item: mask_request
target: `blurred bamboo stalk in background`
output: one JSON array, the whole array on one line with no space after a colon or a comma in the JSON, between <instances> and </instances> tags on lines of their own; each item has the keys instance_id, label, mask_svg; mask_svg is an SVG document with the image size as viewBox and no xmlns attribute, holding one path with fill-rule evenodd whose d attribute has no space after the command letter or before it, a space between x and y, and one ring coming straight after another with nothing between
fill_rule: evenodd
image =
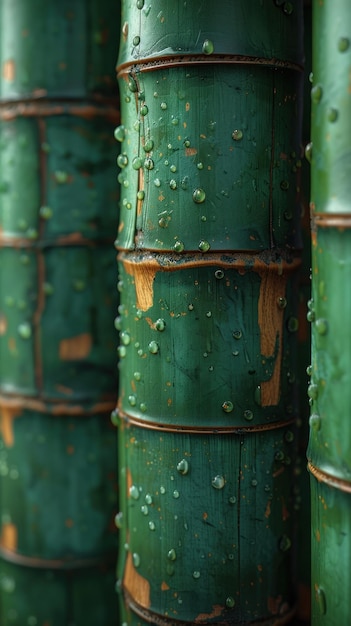
<instances>
[{"instance_id":1,"label":"blurred bamboo stalk in background","mask_svg":"<svg viewBox=\"0 0 351 626\"><path fill-rule=\"evenodd\" d=\"M351 335L350 331L351 283L351 154L350 150L351 118L350 62L351 48L351 6L348 0L321 1L313 0L313 30L312 141L307 150L311 163L312 267L312 295L309 318L312 322L312 354L311 379L308 391L311 405L309 450L308 454L311 477L312 523L312 626L335 626L350 623L351 609L350 595L351 521L351 431L349 415L351 400Z\"/></svg>"},{"instance_id":2,"label":"blurred bamboo stalk in background","mask_svg":"<svg viewBox=\"0 0 351 626\"><path fill-rule=\"evenodd\" d=\"M298 271L301 255L299 180L301 139L302 2L261 3L245 0L201 3L125 0L122 5L122 31L118 71L121 101L121 125L115 131L120 144L121 213L118 239L121 303L116 323L120 333L120 388L118 409L113 418L119 429L120 507L117 523L120 529L119 581L122 620L129 624L284 624L291 620L297 596L293 568L295 425L297 414L296 360Z\"/></svg>"},{"instance_id":3,"label":"blurred bamboo stalk in background","mask_svg":"<svg viewBox=\"0 0 351 626\"><path fill-rule=\"evenodd\" d=\"M117 219L116 183L113 162L117 155L112 133L118 118L113 70L118 47L120 8L113 0L49 0L0 0L0 8L0 342L0 618L1 626L44 625L113 626L117 619L114 580L116 545L113 520L116 504L115 434L108 416L115 403L116 375L113 323L116 308L115 269L112 239Z\"/></svg>"}]
</instances>

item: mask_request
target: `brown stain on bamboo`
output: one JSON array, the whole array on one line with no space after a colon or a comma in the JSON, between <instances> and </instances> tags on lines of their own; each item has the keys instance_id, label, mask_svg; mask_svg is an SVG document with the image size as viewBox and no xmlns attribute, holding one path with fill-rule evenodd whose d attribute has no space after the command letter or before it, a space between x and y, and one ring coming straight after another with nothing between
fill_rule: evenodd
<instances>
[{"instance_id":1,"label":"brown stain on bamboo","mask_svg":"<svg viewBox=\"0 0 351 626\"><path fill-rule=\"evenodd\" d=\"M278 350L275 362L273 373L270 379L261 383L261 398L262 406L274 406L279 403L280 393L281 365L282 360L283 320L284 317L283 312L277 305L278 299L285 296L286 288L286 279L283 275L275 274L266 270L265 272L259 272L261 277L261 283L258 304L258 322L260 329L260 344L261 354L267 357L273 356L278 344Z\"/></svg>"},{"instance_id":2,"label":"brown stain on bamboo","mask_svg":"<svg viewBox=\"0 0 351 626\"><path fill-rule=\"evenodd\" d=\"M135 283L137 309L138 308L144 312L153 306L153 284L156 273L159 266L156 261L153 263L140 265L128 263L124 264L126 272L133 276Z\"/></svg>"},{"instance_id":3,"label":"brown stain on bamboo","mask_svg":"<svg viewBox=\"0 0 351 626\"><path fill-rule=\"evenodd\" d=\"M6 315L1 314L0 317L0 335L2 335L6 334L7 328L7 320L5 316Z\"/></svg>"},{"instance_id":4,"label":"brown stain on bamboo","mask_svg":"<svg viewBox=\"0 0 351 626\"><path fill-rule=\"evenodd\" d=\"M5 443L6 447L12 447L14 443L13 420L21 415L22 411L20 407L12 406L0 406L0 429L4 443Z\"/></svg>"},{"instance_id":5,"label":"brown stain on bamboo","mask_svg":"<svg viewBox=\"0 0 351 626\"><path fill-rule=\"evenodd\" d=\"M2 73L3 77L6 81L11 82L15 79L16 69L16 65L14 60L12 59L7 59L3 64Z\"/></svg>"},{"instance_id":6,"label":"brown stain on bamboo","mask_svg":"<svg viewBox=\"0 0 351 626\"><path fill-rule=\"evenodd\" d=\"M91 350L92 344L92 336L88 333L83 333L71 338L61 340L59 348L59 356L61 360L66 361L82 359L86 358L89 354Z\"/></svg>"},{"instance_id":7,"label":"brown stain on bamboo","mask_svg":"<svg viewBox=\"0 0 351 626\"><path fill-rule=\"evenodd\" d=\"M198 623L207 622L207 620L221 616L224 607L220 605L214 605L211 613L204 613L200 614L194 619L194 623Z\"/></svg>"},{"instance_id":8,"label":"brown stain on bamboo","mask_svg":"<svg viewBox=\"0 0 351 626\"><path fill-rule=\"evenodd\" d=\"M4 548L12 551L16 551L18 542L18 532L16 526L12 523L4 523L2 527L0 538L0 546Z\"/></svg>"},{"instance_id":9,"label":"brown stain on bamboo","mask_svg":"<svg viewBox=\"0 0 351 626\"><path fill-rule=\"evenodd\" d=\"M132 554L129 552L127 557L123 580L123 586L137 604L144 608L150 608L150 585L149 581L138 573L135 568L132 561Z\"/></svg>"}]
</instances>

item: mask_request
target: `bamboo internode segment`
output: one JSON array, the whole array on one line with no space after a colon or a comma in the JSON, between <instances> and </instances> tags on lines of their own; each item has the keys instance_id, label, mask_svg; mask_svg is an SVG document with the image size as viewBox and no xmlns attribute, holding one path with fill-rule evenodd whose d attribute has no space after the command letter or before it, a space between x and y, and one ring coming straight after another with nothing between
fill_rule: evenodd
<instances>
[{"instance_id":1,"label":"bamboo internode segment","mask_svg":"<svg viewBox=\"0 0 351 626\"><path fill-rule=\"evenodd\" d=\"M300 204L299 197L300 145L301 25L302 3L211 2L202 4L124 0L122 12L122 32L118 68L121 102L121 124L114 133L121 145L120 165L121 209L118 237L120 306L116 325L120 333L120 388L118 410L112 416L119 429L120 513L115 520L120 530L119 580L122 619L129 624L282 624L290 621L296 596L292 585L295 433L294 422L297 415L295 372L297 275L300 262Z\"/></svg>"},{"instance_id":2,"label":"bamboo internode segment","mask_svg":"<svg viewBox=\"0 0 351 626\"><path fill-rule=\"evenodd\" d=\"M313 76L311 92L312 108L312 140L308 150L311 161L312 270L312 298L310 302L309 318L312 323L312 363L309 371L311 378L308 390L311 408L308 458L311 475L312 515L312 587L314 591L312 607L312 625L317 626L333 626L349 623L351 613L349 567L351 552L350 534L351 448L351 435L349 413L351 402L351 380L350 375L351 347L350 316L351 298L349 286L351 279L351 211L350 202L351 180L351 155L349 141L351 126L350 58L351 50L351 4L345 0L313 4Z\"/></svg>"},{"instance_id":3,"label":"bamboo internode segment","mask_svg":"<svg viewBox=\"0 0 351 626\"><path fill-rule=\"evenodd\" d=\"M110 411L115 401L115 343L112 320L117 306L114 272L113 234L117 217L117 195L113 165L117 154L112 131L118 120L113 74L119 23L119 7L112 1L75 0L59 3L0 0L0 134L0 575L0 621L3 626L31 624L111 626L117 622L114 586L116 482L115 433L110 423Z\"/></svg>"}]
</instances>

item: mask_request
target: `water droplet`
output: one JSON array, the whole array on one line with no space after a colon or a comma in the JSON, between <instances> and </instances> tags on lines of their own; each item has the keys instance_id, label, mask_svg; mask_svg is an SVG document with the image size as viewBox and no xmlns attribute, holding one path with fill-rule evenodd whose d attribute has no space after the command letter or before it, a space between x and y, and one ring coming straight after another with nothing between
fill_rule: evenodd
<instances>
[{"instance_id":1,"label":"water droplet","mask_svg":"<svg viewBox=\"0 0 351 626\"><path fill-rule=\"evenodd\" d=\"M222 405L222 409L224 412L229 413L233 411L234 407L233 403L230 401L224 401Z\"/></svg>"},{"instance_id":2,"label":"water droplet","mask_svg":"<svg viewBox=\"0 0 351 626\"><path fill-rule=\"evenodd\" d=\"M159 346L157 342L155 341L151 341L148 346L148 349L151 354L157 354L159 351Z\"/></svg>"},{"instance_id":3,"label":"water droplet","mask_svg":"<svg viewBox=\"0 0 351 626\"><path fill-rule=\"evenodd\" d=\"M211 311L207 311L206 313L206 317L211 318L212 316L212 312Z\"/></svg>"},{"instance_id":4,"label":"water droplet","mask_svg":"<svg viewBox=\"0 0 351 626\"><path fill-rule=\"evenodd\" d=\"M199 204L204 202L206 198L206 194L204 190L201 188L196 188L193 192L193 198L194 202Z\"/></svg>"},{"instance_id":5,"label":"water droplet","mask_svg":"<svg viewBox=\"0 0 351 626\"><path fill-rule=\"evenodd\" d=\"M257 386L254 393L254 397L255 403L259 406L261 406L261 386Z\"/></svg>"},{"instance_id":6,"label":"water droplet","mask_svg":"<svg viewBox=\"0 0 351 626\"><path fill-rule=\"evenodd\" d=\"M126 357L127 351L125 346L119 345L117 351L119 357L122 358Z\"/></svg>"},{"instance_id":7,"label":"water droplet","mask_svg":"<svg viewBox=\"0 0 351 626\"><path fill-rule=\"evenodd\" d=\"M140 511L141 509L141 512L146 516L149 512L148 507L145 503L145 505L142 505Z\"/></svg>"},{"instance_id":8,"label":"water droplet","mask_svg":"<svg viewBox=\"0 0 351 626\"><path fill-rule=\"evenodd\" d=\"M251 485L255 487L256 487L258 483L257 479L252 479L251 481Z\"/></svg>"},{"instance_id":9,"label":"water droplet","mask_svg":"<svg viewBox=\"0 0 351 626\"><path fill-rule=\"evenodd\" d=\"M285 457L285 455L283 451L281 450L279 450L275 453L274 458L275 460L280 462L284 461Z\"/></svg>"},{"instance_id":10,"label":"water droplet","mask_svg":"<svg viewBox=\"0 0 351 626\"><path fill-rule=\"evenodd\" d=\"M145 413L147 410L147 405L144 403L140 403L139 407L141 412Z\"/></svg>"},{"instance_id":11,"label":"water droplet","mask_svg":"<svg viewBox=\"0 0 351 626\"><path fill-rule=\"evenodd\" d=\"M142 200L145 198L145 192L143 190L139 190L137 193L137 199L141 201Z\"/></svg>"},{"instance_id":12,"label":"water droplet","mask_svg":"<svg viewBox=\"0 0 351 626\"><path fill-rule=\"evenodd\" d=\"M159 178L155 178L154 180L154 184L156 187L160 187L161 186L161 182Z\"/></svg>"},{"instance_id":13,"label":"water droplet","mask_svg":"<svg viewBox=\"0 0 351 626\"><path fill-rule=\"evenodd\" d=\"M230 504L234 504L238 501L237 500L235 496L230 496L228 500L228 501Z\"/></svg>"},{"instance_id":14,"label":"water droplet","mask_svg":"<svg viewBox=\"0 0 351 626\"><path fill-rule=\"evenodd\" d=\"M308 376L311 376L312 374L312 365L308 365L306 369L306 372Z\"/></svg>"},{"instance_id":15,"label":"water droplet","mask_svg":"<svg viewBox=\"0 0 351 626\"><path fill-rule=\"evenodd\" d=\"M172 561L175 561L177 557L176 556L176 552L174 548L173 548L169 550L167 554L167 558Z\"/></svg>"},{"instance_id":16,"label":"water droplet","mask_svg":"<svg viewBox=\"0 0 351 626\"><path fill-rule=\"evenodd\" d=\"M138 87L136 82L134 78L130 76L129 78L128 85L129 90L133 93L135 93L138 91Z\"/></svg>"},{"instance_id":17,"label":"water droplet","mask_svg":"<svg viewBox=\"0 0 351 626\"><path fill-rule=\"evenodd\" d=\"M177 169L176 165L172 164L170 167L170 171L173 173L177 171Z\"/></svg>"},{"instance_id":18,"label":"water droplet","mask_svg":"<svg viewBox=\"0 0 351 626\"><path fill-rule=\"evenodd\" d=\"M188 310L191 311L193 311L194 310L194 306L191 302L188 306Z\"/></svg>"},{"instance_id":19,"label":"water droplet","mask_svg":"<svg viewBox=\"0 0 351 626\"><path fill-rule=\"evenodd\" d=\"M198 570L194 570L192 575L194 579L199 579L200 577L200 572Z\"/></svg>"},{"instance_id":20,"label":"water droplet","mask_svg":"<svg viewBox=\"0 0 351 626\"><path fill-rule=\"evenodd\" d=\"M298 330L299 324L298 319L295 317L290 317L287 321L287 327L290 333L291 332L295 332Z\"/></svg>"},{"instance_id":21,"label":"water droplet","mask_svg":"<svg viewBox=\"0 0 351 626\"><path fill-rule=\"evenodd\" d=\"M189 148L191 145L191 143L189 139L186 139L184 142L184 147Z\"/></svg>"},{"instance_id":22,"label":"water droplet","mask_svg":"<svg viewBox=\"0 0 351 626\"><path fill-rule=\"evenodd\" d=\"M288 430L285 434L285 436L284 437L286 442L291 443L294 441L294 433L292 431Z\"/></svg>"},{"instance_id":23,"label":"water droplet","mask_svg":"<svg viewBox=\"0 0 351 626\"><path fill-rule=\"evenodd\" d=\"M315 312L313 311L308 311L306 317L307 321L311 323L315 321Z\"/></svg>"},{"instance_id":24,"label":"water droplet","mask_svg":"<svg viewBox=\"0 0 351 626\"><path fill-rule=\"evenodd\" d=\"M133 564L137 569L140 565L141 560L138 553L133 553L132 557L133 563Z\"/></svg>"},{"instance_id":25,"label":"water droplet","mask_svg":"<svg viewBox=\"0 0 351 626\"><path fill-rule=\"evenodd\" d=\"M143 148L145 152L149 152L153 150L154 145L154 141L151 139L149 139L145 141Z\"/></svg>"},{"instance_id":26,"label":"water droplet","mask_svg":"<svg viewBox=\"0 0 351 626\"><path fill-rule=\"evenodd\" d=\"M57 182L57 183L62 184L66 183L68 180L68 173L64 171L58 170L60 171L55 171L55 178Z\"/></svg>"},{"instance_id":27,"label":"water droplet","mask_svg":"<svg viewBox=\"0 0 351 626\"><path fill-rule=\"evenodd\" d=\"M233 131L232 136L233 140L238 141L242 140L243 136L243 134L242 130L237 129Z\"/></svg>"},{"instance_id":28,"label":"water droplet","mask_svg":"<svg viewBox=\"0 0 351 626\"><path fill-rule=\"evenodd\" d=\"M334 123L338 118L338 111L336 108L332 107L329 107L327 113L327 118L329 122Z\"/></svg>"},{"instance_id":29,"label":"water droplet","mask_svg":"<svg viewBox=\"0 0 351 626\"><path fill-rule=\"evenodd\" d=\"M140 37L139 36L135 36L133 39L133 45L135 46L139 45L140 41Z\"/></svg>"},{"instance_id":30,"label":"water droplet","mask_svg":"<svg viewBox=\"0 0 351 626\"><path fill-rule=\"evenodd\" d=\"M173 190L177 189L177 184L176 180L172 179L171 179L169 183L169 187Z\"/></svg>"},{"instance_id":31,"label":"water droplet","mask_svg":"<svg viewBox=\"0 0 351 626\"><path fill-rule=\"evenodd\" d=\"M137 400L135 395L129 395L128 397L128 401L131 407L132 405L132 407L136 406L136 404Z\"/></svg>"},{"instance_id":32,"label":"water droplet","mask_svg":"<svg viewBox=\"0 0 351 626\"><path fill-rule=\"evenodd\" d=\"M316 414L311 414L309 420L309 424L311 428L312 429L317 432L320 430L321 426L321 419L320 415Z\"/></svg>"},{"instance_id":33,"label":"water droplet","mask_svg":"<svg viewBox=\"0 0 351 626\"><path fill-rule=\"evenodd\" d=\"M150 505L153 501L152 496L150 493L147 493L145 496L145 502Z\"/></svg>"},{"instance_id":34,"label":"water droplet","mask_svg":"<svg viewBox=\"0 0 351 626\"><path fill-rule=\"evenodd\" d=\"M350 39L346 37L340 37L338 41L338 49L340 52L344 52L348 50L350 45Z\"/></svg>"},{"instance_id":35,"label":"water droplet","mask_svg":"<svg viewBox=\"0 0 351 626\"><path fill-rule=\"evenodd\" d=\"M178 490L174 490L172 496L173 494L173 498L178 499L180 495L179 491Z\"/></svg>"},{"instance_id":36,"label":"water droplet","mask_svg":"<svg viewBox=\"0 0 351 626\"><path fill-rule=\"evenodd\" d=\"M184 250L184 246L183 242L179 241L176 241L174 244L173 248L175 252L182 252Z\"/></svg>"},{"instance_id":37,"label":"water droplet","mask_svg":"<svg viewBox=\"0 0 351 626\"><path fill-rule=\"evenodd\" d=\"M120 125L114 129L114 136L116 140L117 141L122 142L125 138L125 129L124 125Z\"/></svg>"},{"instance_id":38,"label":"water droplet","mask_svg":"<svg viewBox=\"0 0 351 626\"><path fill-rule=\"evenodd\" d=\"M160 318L156 320L155 325L156 330L160 331L161 332L165 330L166 324L165 320L161 318Z\"/></svg>"},{"instance_id":39,"label":"water droplet","mask_svg":"<svg viewBox=\"0 0 351 626\"><path fill-rule=\"evenodd\" d=\"M207 39L203 42L202 51L203 53L207 55L209 55L213 53L214 51L214 45L212 41Z\"/></svg>"},{"instance_id":40,"label":"water droplet","mask_svg":"<svg viewBox=\"0 0 351 626\"><path fill-rule=\"evenodd\" d=\"M252 411L250 410L245 410L244 413L244 417L247 421L251 421L252 420L254 416Z\"/></svg>"},{"instance_id":41,"label":"water droplet","mask_svg":"<svg viewBox=\"0 0 351 626\"><path fill-rule=\"evenodd\" d=\"M132 161L132 166L134 170L137 170L141 168L143 163L141 157L137 156L138 157L134 157Z\"/></svg>"},{"instance_id":42,"label":"water droplet","mask_svg":"<svg viewBox=\"0 0 351 626\"><path fill-rule=\"evenodd\" d=\"M141 10L144 6L144 4L145 0L137 0L137 1L136 5L139 10Z\"/></svg>"},{"instance_id":43,"label":"water droplet","mask_svg":"<svg viewBox=\"0 0 351 626\"><path fill-rule=\"evenodd\" d=\"M177 465L177 470L180 474L185 475L188 473L189 469L189 464L187 460L186 459L182 459Z\"/></svg>"},{"instance_id":44,"label":"water droplet","mask_svg":"<svg viewBox=\"0 0 351 626\"><path fill-rule=\"evenodd\" d=\"M129 489L129 494L132 499L137 500L139 499L140 495L139 489L138 489L136 485L131 485Z\"/></svg>"},{"instance_id":45,"label":"water droplet","mask_svg":"<svg viewBox=\"0 0 351 626\"><path fill-rule=\"evenodd\" d=\"M328 330L328 323L326 319L320 318L318 319L317 319L315 324L318 334L323 335L327 334Z\"/></svg>"},{"instance_id":46,"label":"water droplet","mask_svg":"<svg viewBox=\"0 0 351 626\"><path fill-rule=\"evenodd\" d=\"M148 170L152 170L154 167L154 161L149 157L144 160L144 167Z\"/></svg>"},{"instance_id":47,"label":"water droplet","mask_svg":"<svg viewBox=\"0 0 351 626\"><path fill-rule=\"evenodd\" d=\"M316 384L311 383L308 387L307 391L309 398L313 399L311 400L316 400L318 396L318 385Z\"/></svg>"},{"instance_id":48,"label":"water droplet","mask_svg":"<svg viewBox=\"0 0 351 626\"><path fill-rule=\"evenodd\" d=\"M240 330L234 330L232 334L234 339L238 340L242 338L242 331Z\"/></svg>"},{"instance_id":49,"label":"water droplet","mask_svg":"<svg viewBox=\"0 0 351 626\"><path fill-rule=\"evenodd\" d=\"M326 596L324 591L320 586L316 585L315 586L315 596L316 602L319 612L321 615L325 615L327 611Z\"/></svg>"},{"instance_id":50,"label":"water droplet","mask_svg":"<svg viewBox=\"0 0 351 626\"><path fill-rule=\"evenodd\" d=\"M278 297L277 300L277 304L280 309L285 309L287 305L287 299L284 297Z\"/></svg>"},{"instance_id":51,"label":"water droplet","mask_svg":"<svg viewBox=\"0 0 351 626\"><path fill-rule=\"evenodd\" d=\"M288 551L290 549L291 545L291 541L289 537L285 534L280 538L279 543L279 549L284 552Z\"/></svg>"},{"instance_id":52,"label":"water droplet","mask_svg":"<svg viewBox=\"0 0 351 626\"><path fill-rule=\"evenodd\" d=\"M215 278L221 280L219 279L223 279L224 275L224 271L220 269L219 269L217 270L216 270L214 274L215 274Z\"/></svg>"},{"instance_id":53,"label":"water droplet","mask_svg":"<svg viewBox=\"0 0 351 626\"><path fill-rule=\"evenodd\" d=\"M318 104L321 100L323 95L323 89L321 85L322 84L316 84L311 90L311 99L314 104Z\"/></svg>"},{"instance_id":54,"label":"water droplet","mask_svg":"<svg viewBox=\"0 0 351 626\"><path fill-rule=\"evenodd\" d=\"M235 601L233 597L229 596L226 599L225 603L228 608L233 608L235 605Z\"/></svg>"},{"instance_id":55,"label":"water droplet","mask_svg":"<svg viewBox=\"0 0 351 626\"><path fill-rule=\"evenodd\" d=\"M126 154L125 153L121 153L123 154L118 155L117 160L117 165L121 168L125 168L128 164L128 158Z\"/></svg>"},{"instance_id":56,"label":"water droplet","mask_svg":"<svg viewBox=\"0 0 351 626\"><path fill-rule=\"evenodd\" d=\"M211 483L214 488L219 490L223 488L225 485L225 478L221 475L217 475L212 479Z\"/></svg>"},{"instance_id":57,"label":"water droplet","mask_svg":"<svg viewBox=\"0 0 351 626\"><path fill-rule=\"evenodd\" d=\"M163 101L162 103L161 101L160 107L162 110L166 110L167 108L167 103Z\"/></svg>"},{"instance_id":58,"label":"water droplet","mask_svg":"<svg viewBox=\"0 0 351 626\"><path fill-rule=\"evenodd\" d=\"M283 7L283 12L287 15L291 15L293 12L293 6L291 2L284 2Z\"/></svg>"},{"instance_id":59,"label":"water droplet","mask_svg":"<svg viewBox=\"0 0 351 626\"><path fill-rule=\"evenodd\" d=\"M199 243L198 247L201 252L205 252L209 251L210 247L210 243L209 242L205 240L201 240Z\"/></svg>"},{"instance_id":60,"label":"water droplet","mask_svg":"<svg viewBox=\"0 0 351 626\"><path fill-rule=\"evenodd\" d=\"M286 180L282 180L280 184L280 188L283 190L288 190L289 188L289 182Z\"/></svg>"},{"instance_id":61,"label":"water droplet","mask_svg":"<svg viewBox=\"0 0 351 626\"><path fill-rule=\"evenodd\" d=\"M311 163L312 159L312 150L313 146L312 142L310 142L306 145L305 150L305 156L309 163Z\"/></svg>"},{"instance_id":62,"label":"water droplet","mask_svg":"<svg viewBox=\"0 0 351 626\"><path fill-rule=\"evenodd\" d=\"M32 333L31 325L29 323L25 322L23 323L21 323L18 327L18 333L22 339L28 339L31 337Z\"/></svg>"},{"instance_id":63,"label":"water droplet","mask_svg":"<svg viewBox=\"0 0 351 626\"><path fill-rule=\"evenodd\" d=\"M140 113L143 117L147 115L148 113L148 107L145 103L144 105L142 105L140 109Z\"/></svg>"},{"instance_id":64,"label":"water droplet","mask_svg":"<svg viewBox=\"0 0 351 626\"><path fill-rule=\"evenodd\" d=\"M112 411L110 415L111 422L114 426L118 426L118 412L116 409Z\"/></svg>"},{"instance_id":65,"label":"water droplet","mask_svg":"<svg viewBox=\"0 0 351 626\"><path fill-rule=\"evenodd\" d=\"M130 335L127 331L123 331L120 333L120 337L122 344L126 346L129 345L131 340Z\"/></svg>"},{"instance_id":66,"label":"water droplet","mask_svg":"<svg viewBox=\"0 0 351 626\"><path fill-rule=\"evenodd\" d=\"M149 521L148 526L150 530L154 531L156 528L156 526L154 522L153 521Z\"/></svg>"},{"instance_id":67,"label":"water droplet","mask_svg":"<svg viewBox=\"0 0 351 626\"><path fill-rule=\"evenodd\" d=\"M46 206L42 206L39 211L40 215L43 219L49 219L51 218L53 214L53 210L50 207Z\"/></svg>"},{"instance_id":68,"label":"water droplet","mask_svg":"<svg viewBox=\"0 0 351 626\"><path fill-rule=\"evenodd\" d=\"M197 163L197 169L201 170L205 167L204 166L202 162L198 162L200 163Z\"/></svg>"},{"instance_id":69,"label":"water droplet","mask_svg":"<svg viewBox=\"0 0 351 626\"><path fill-rule=\"evenodd\" d=\"M121 529L123 526L123 514L122 512L118 512L115 517L115 524L118 529Z\"/></svg>"}]
</instances>

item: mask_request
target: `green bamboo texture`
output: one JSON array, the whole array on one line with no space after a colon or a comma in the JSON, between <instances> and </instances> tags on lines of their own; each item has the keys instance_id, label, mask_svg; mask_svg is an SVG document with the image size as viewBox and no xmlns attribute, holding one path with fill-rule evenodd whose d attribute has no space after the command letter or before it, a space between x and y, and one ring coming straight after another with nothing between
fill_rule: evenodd
<instances>
[{"instance_id":1,"label":"green bamboo texture","mask_svg":"<svg viewBox=\"0 0 351 626\"><path fill-rule=\"evenodd\" d=\"M302 47L302 2L211 1L207 3L125 0L122 4L122 31L118 65L122 123L114 133L121 146L120 158L121 209L118 240L121 301L116 325L120 333L120 384L118 408L113 415L119 438L120 510L115 521L120 530L118 576L123 624L285 624L291 619L296 599L293 570L295 421L296 417L297 272L300 262L300 207L298 189Z\"/></svg>"},{"instance_id":2,"label":"green bamboo texture","mask_svg":"<svg viewBox=\"0 0 351 626\"><path fill-rule=\"evenodd\" d=\"M116 477L115 432L110 422L110 412L115 404L116 371L114 319L117 303L113 241L118 205L114 161L118 155L112 133L118 118L113 62L118 50L120 9L116 1L55 0L0 0L0 14L0 420L0 622L2 626L115 626L117 619L114 567L118 542L113 521L116 511Z\"/></svg>"},{"instance_id":3,"label":"green bamboo texture","mask_svg":"<svg viewBox=\"0 0 351 626\"><path fill-rule=\"evenodd\" d=\"M351 618L350 587L351 528L350 515L351 470L350 447L351 436L348 415L351 402L350 367L351 350L350 319L351 239L350 216L351 155L349 141L351 125L350 57L351 53L351 5L345 0L335 2L313 3L313 84L311 92L312 104L312 143L307 151L311 160L311 197L313 265L312 278L312 297L309 316L312 322L312 355L311 380L308 390L311 405L310 440L308 454L311 476L312 510L312 621L313 626L348 624Z\"/></svg>"}]
</instances>

